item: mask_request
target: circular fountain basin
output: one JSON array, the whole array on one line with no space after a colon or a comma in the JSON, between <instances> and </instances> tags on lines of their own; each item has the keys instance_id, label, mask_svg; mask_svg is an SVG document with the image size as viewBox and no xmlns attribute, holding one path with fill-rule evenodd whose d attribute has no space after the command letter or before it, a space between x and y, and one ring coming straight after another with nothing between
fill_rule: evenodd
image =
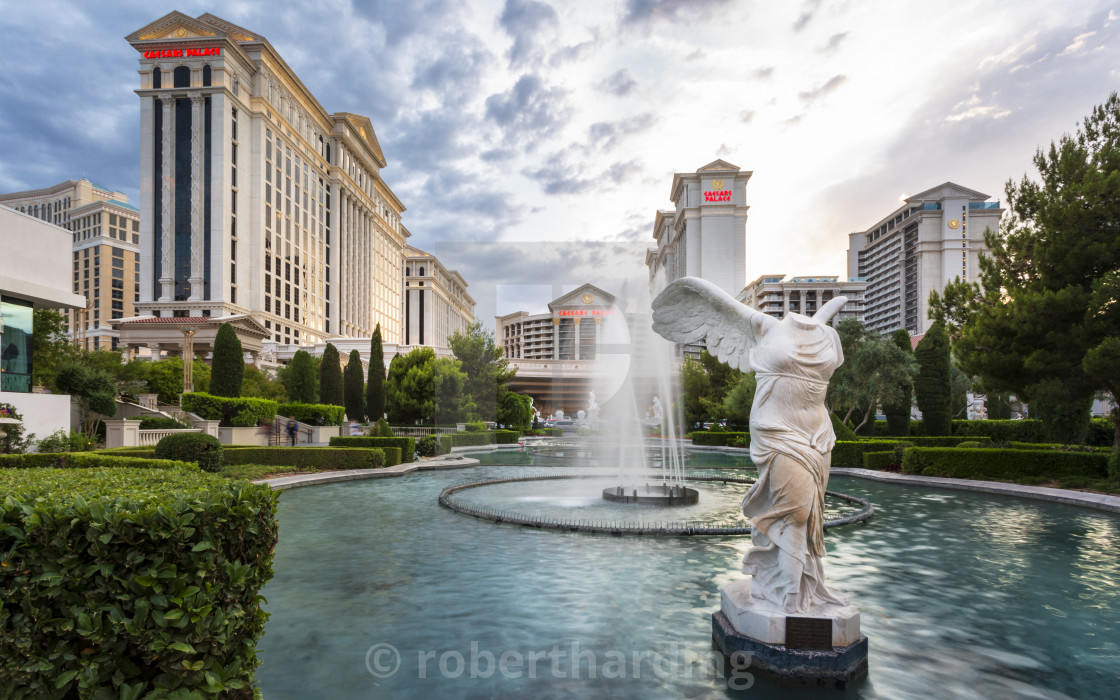
<instances>
[{"instance_id":1,"label":"circular fountain basin","mask_svg":"<svg viewBox=\"0 0 1120 700\"><path fill-rule=\"evenodd\" d=\"M604 488L601 495L605 500L618 503L634 503L643 505L664 506L693 505L699 502L699 492L695 489L683 486L669 486L665 484L643 484L639 486L621 486Z\"/></svg>"}]
</instances>

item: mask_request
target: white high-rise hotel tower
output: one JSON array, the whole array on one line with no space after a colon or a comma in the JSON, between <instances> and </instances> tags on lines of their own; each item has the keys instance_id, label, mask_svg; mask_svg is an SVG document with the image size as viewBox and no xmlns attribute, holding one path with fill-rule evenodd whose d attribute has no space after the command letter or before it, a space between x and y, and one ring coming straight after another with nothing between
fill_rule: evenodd
<instances>
[{"instance_id":1,"label":"white high-rise hotel tower","mask_svg":"<svg viewBox=\"0 0 1120 700\"><path fill-rule=\"evenodd\" d=\"M350 113L328 113L265 38L207 13L197 18L173 12L126 37L140 55L141 145L141 261L139 313L165 317L249 315L278 343L309 345L333 336L368 337L380 322L385 343L401 343L402 279L407 232L400 223L404 207L379 175L386 162L369 119Z\"/></svg>"}]
</instances>

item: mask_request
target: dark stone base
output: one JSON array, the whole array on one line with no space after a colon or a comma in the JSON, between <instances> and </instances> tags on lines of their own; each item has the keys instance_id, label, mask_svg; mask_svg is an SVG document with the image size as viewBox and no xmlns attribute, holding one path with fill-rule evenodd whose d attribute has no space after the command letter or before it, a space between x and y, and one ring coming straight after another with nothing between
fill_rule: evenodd
<instances>
[{"instance_id":1,"label":"dark stone base","mask_svg":"<svg viewBox=\"0 0 1120 700\"><path fill-rule=\"evenodd\" d=\"M748 653L751 657L749 669L782 678L821 683L829 683L841 688L865 675L868 668L868 638L864 636L850 646L828 650L809 650L789 649L784 645L768 644L739 634L721 610L713 613L713 641L726 657L739 653Z\"/></svg>"},{"instance_id":2,"label":"dark stone base","mask_svg":"<svg viewBox=\"0 0 1120 700\"><path fill-rule=\"evenodd\" d=\"M696 489L681 487L668 488L658 484L651 486L647 485L626 487L622 486L604 489L602 493L603 499L613 502L668 506L697 504L700 495Z\"/></svg>"}]
</instances>

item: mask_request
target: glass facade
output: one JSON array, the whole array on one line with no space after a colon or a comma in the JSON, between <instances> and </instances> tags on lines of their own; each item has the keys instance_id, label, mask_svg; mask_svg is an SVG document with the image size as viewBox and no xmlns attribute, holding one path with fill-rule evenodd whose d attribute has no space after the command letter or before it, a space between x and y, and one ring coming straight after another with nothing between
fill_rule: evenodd
<instances>
[{"instance_id":1,"label":"glass facade","mask_svg":"<svg viewBox=\"0 0 1120 700\"><path fill-rule=\"evenodd\" d=\"M31 389L33 333L33 308L32 303L4 296L0 301L0 321L2 328L0 335L0 390L4 391L29 393Z\"/></svg>"}]
</instances>

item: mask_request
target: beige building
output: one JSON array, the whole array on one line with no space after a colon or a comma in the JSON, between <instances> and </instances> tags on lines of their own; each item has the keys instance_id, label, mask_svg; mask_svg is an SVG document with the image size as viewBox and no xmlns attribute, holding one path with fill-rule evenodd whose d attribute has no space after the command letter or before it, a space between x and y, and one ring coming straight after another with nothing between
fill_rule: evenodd
<instances>
[{"instance_id":1,"label":"beige building","mask_svg":"<svg viewBox=\"0 0 1120 700\"><path fill-rule=\"evenodd\" d=\"M885 334L903 327L912 334L922 334L929 328L928 301L931 290L943 291L946 283L958 278L967 281L978 280L979 256L988 253L982 235L987 228L997 229L1003 212L998 201L989 203L989 195L948 182L905 199L902 205L865 231L849 234L848 277L867 280L864 298L865 326Z\"/></svg>"},{"instance_id":2,"label":"beige building","mask_svg":"<svg viewBox=\"0 0 1120 700\"><path fill-rule=\"evenodd\" d=\"M849 301L830 324L834 326L843 319L852 318L863 323L863 297L867 284L861 280L840 281L838 276L804 276L787 279L783 274L770 274L761 276L743 289L736 298L744 304L779 319L791 312L811 316L825 303L837 296L845 296Z\"/></svg>"},{"instance_id":3,"label":"beige building","mask_svg":"<svg viewBox=\"0 0 1120 700\"><path fill-rule=\"evenodd\" d=\"M94 184L84 178L80 180L69 180L49 188L0 195L0 204L69 230L72 234L72 292L87 297L88 308L67 311L67 329L76 344L90 350L117 348L119 332L107 323L111 320L135 316L134 304L139 297L140 212L128 203L126 195Z\"/></svg>"},{"instance_id":4,"label":"beige building","mask_svg":"<svg viewBox=\"0 0 1120 700\"><path fill-rule=\"evenodd\" d=\"M468 284L458 271L448 269L433 255L411 246L406 246L404 279L405 293L404 309L405 329L403 344L447 348L449 336L456 332L464 332L474 321L475 300L467 292Z\"/></svg>"},{"instance_id":5,"label":"beige building","mask_svg":"<svg viewBox=\"0 0 1120 700\"><path fill-rule=\"evenodd\" d=\"M208 13L195 18L174 11L126 37L139 54L141 194L140 313L163 318L247 316L266 329L275 344L314 345L334 336L369 337L379 322L385 342L400 343L403 333L403 267L407 232L400 222L404 207L380 175L387 163L369 119L352 113L328 113L264 37Z\"/></svg>"}]
</instances>

